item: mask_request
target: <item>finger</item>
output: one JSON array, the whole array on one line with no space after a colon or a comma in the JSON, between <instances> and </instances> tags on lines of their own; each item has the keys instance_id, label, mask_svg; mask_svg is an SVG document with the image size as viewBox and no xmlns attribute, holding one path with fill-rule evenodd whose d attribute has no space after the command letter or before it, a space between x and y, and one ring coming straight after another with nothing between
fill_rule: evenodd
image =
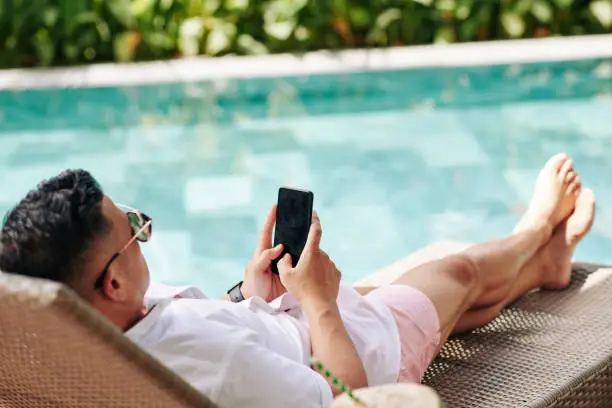
<instances>
[{"instance_id":1,"label":"finger","mask_svg":"<svg viewBox=\"0 0 612 408\"><path fill-rule=\"evenodd\" d=\"M280 275L287 273L292 267L291 256L290 254L286 254L278 261L277 266Z\"/></svg>"},{"instance_id":2,"label":"finger","mask_svg":"<svg viewBox=\"0 0 612 408\"><path fill-rule=\"evenodd\" d=\"M282 244L275 247L264 251L258 256L257 261L257 269L262 272L266 270L270 265L273 260L277 258L281 255L283 248Z\"/></svg>"},{"instance_id":3,"label":"finger","mask_svg":"<svg viewBox=\"0 0 612 408\"><path fill-rule=\"evenodd\" d=\"M310 227L305 247L311 250L318 249L319 247L322 234L322 230L319 218L315 210L313 213L311 226Z\"/></svg>"},{"instance_id":4,"label":"finger","mask_svg":"<svg viewBox=\"0 0 612 408\"><path fill-rule=\"evenodd\" d=\"M263 252L264 258L268 260L269 261L273 260L279 257L281 254L283 250L283 246L284 245L280 244L276 246Z\"/></svg>"},{"instance_id":5,"label":"finger","mask_svg":"<svg viewBox=\"0 0 612 408\"><path fill-rule=\"evenodd\" d=\"M272 237L274 226L276 219L276 214L277 206L278 205L274 204L269 211L268 215L267 215L261 230L257 247L257 254L267 249L271 248L272 244Z\"/></svg>"}]
</instances>

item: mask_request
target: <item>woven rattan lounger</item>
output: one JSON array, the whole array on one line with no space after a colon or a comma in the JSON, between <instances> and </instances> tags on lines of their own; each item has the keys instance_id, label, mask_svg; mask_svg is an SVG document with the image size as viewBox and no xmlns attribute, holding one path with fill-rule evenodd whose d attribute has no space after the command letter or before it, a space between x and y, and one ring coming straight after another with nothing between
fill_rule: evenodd
<instances>
[{"instance_id":1,"label":"woven rattan lounger","mask_svg":"<svg viewBox=\"0 0 612 408\"><path fill-rule=\"evenodd\" d=\"M546 407L612 407L612 269L592 264L574 263L572 282L567 290L556 292L535 292L527 295L509 307L493 322L471 334L449 340L425 376L425 383L435 389L448 407L467 408ZM385 284L392 281L402 272L417 265L464 249L469 244L452 242L440 242L427 247L364 279L360 284L367 285Z\"/></svg>"},{"instance_id":2,"label":"woven rattan lounger","mask_svg":"<svg viewBox=\"0 0 612 408\"><path fill-rule=\"evenodd\" d=\"M426 383L436 389L448 407L612 407L612 270L587 264L576 264L571 288L561 293L531 293L509 308L495 321L474 333L448 341L426 376ZM61 285L0 273L0 407L31 408L54 407L215 407L212 403L151 358ZM439 246L429 248L429 254L415 261L456 250L457 246ZM388 280L394 271L385 271L364 283Z\"/></svg>"},{"instance_id":3,"label":"woven rattan lounger","mask_svg":"<svg viewBox=\"0 0 612 408\"><path fill-rule=\"evenodd\" d=\"M0 272L0 408L45 408L49 407L76 408L144 407L175 408L215 408L214 404L152 358L129 340L64 286L47 281L30 279Z\"/></svg>"}]
</instances>

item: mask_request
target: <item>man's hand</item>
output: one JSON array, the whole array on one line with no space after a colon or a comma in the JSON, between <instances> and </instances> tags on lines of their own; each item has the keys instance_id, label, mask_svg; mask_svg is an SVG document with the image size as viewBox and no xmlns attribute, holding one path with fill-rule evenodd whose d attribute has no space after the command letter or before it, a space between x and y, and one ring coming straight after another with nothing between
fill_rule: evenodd
<instances>
[{"instance_id":1,"label":"man's hand","mask_svg":"<svg viewBox=\"0 0 612 408\"><path fill-rule=\"evenodd\" d=\"M259 296L267 302L272 301L286 292L286 290L279 277L271 271L271 262L279 256L283 250L283 244L272 248L272 238L273 230L276 218L276 205L274 205L269 212L262 228L257 247L254 254L245 271L244 280L241 290L245 299L254 296Z\"/></svg>"},{"instance_id":2,"label":"man's hand","mask_svg":"<svg viewBox=\"0 0 612 408\"><path fill-rule=\"evenodd\" d=\"M288 291L298 299L302 304L311 302L335 304L339 289L341 274L325 252L319 248L322 232L320 221L315 211L304 249L296 267L292 268L291 256L287 254L277 263L281 281Z\"/></svg>"}]
</instances>

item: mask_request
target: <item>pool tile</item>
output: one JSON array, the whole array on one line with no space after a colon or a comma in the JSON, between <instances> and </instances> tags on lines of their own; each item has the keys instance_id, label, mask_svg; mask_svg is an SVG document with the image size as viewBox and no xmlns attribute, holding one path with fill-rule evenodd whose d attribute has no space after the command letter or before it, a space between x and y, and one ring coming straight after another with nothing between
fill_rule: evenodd
<instances>
[{"instance_id":1,"label":"pool tile","mask_svg":"<svg viewBox=\"0 0 612 408\"><path fill-rule=\"evenodd\" d=\"M248 206L252 200L252 182L250 177L246 176L222 176L218 177L193 178L186 180L184 188L184 202L186 213L195 214L218 211L226 208Z\"/></svg>"},{"instance_id":2,"label":"pool tile","mask_svg":"<svg viewBox=\"0 0 612 408\"><path fill-rule=\"evenodd\" d=\"M5 168L0 174L0 184L2 187L2 194L0 194L0 204L6 208L11 207L24 197L29 190L35 188L38 183L44 179L54 176L60 173L65 167L63 162L55 162L57 163L39 164L30 164L26 166Z\"/></svg>"},{"instance_id":3,"label":"pool tile","mask_svg":"<svg viewBox=\"0 0 612 408\"><path fill-rule=\"evenodd\" d=\"M192 245L192 236L183 229L173 231L170 226L159 231L155 227L151 241L141 244L141 248L149 266L152 280L167 282L188 281L193 272L191 267Z\"/></svg>"},{"instance_id":4,"label":"pool tile","mask_svg":"<svg viewBox=\"0 0 612 408\"><path fill-rule=\"evenodd\" d=\"M241 259L249 257L254 251L257 241L260 226L258 225L255 217L248 214L237 215L227 214L211 214L210 216L192 217L188 229L192 237L192 244L191 248L194 254L211 259L223 259L228 258Z\"/></svg>"},{"instance_id":5,"label":"pool tile","mask_svg":"<svg viewBox=\"0 0 612 408\"><path fill-rule=\"evenodd\" d=\"M511 188L512 188L516 197L523 203L528 203L531 197L535 183L536 178L539 170L534 168L535 169L510 169L506 171L505 176L506 180Z\"/></svg>"},{"instance_id":6,"label":"pool tile","mask_svg":"<svg viewBox=\"0 0 612 408\"><path fill-rule=\"evenodd\" d=\"M384 266L383 260L398 253L397 248L400 244L400 237L395 218L388 206L382 205L354 205L352 206L338 206L322 208L319 213L323 229L322 248L326 249L340 268L352 268L347 277L359 276L380 267Z\"/></svg>"},{"instance_id":7,"label":"pool tile","mask_svg":"<svg viewBox=\"0 0 612 408\"><path fill-rule=\"evenodd\" d=\"M73 154L68 155L63 162L63 169L85 169L92 173L95 178L101 183L124 183L128 176L126 169L128 164L124 152L108 153L98 153L95 150L87 154L83 153L77 155Z\"/></svg>"},{"instance_id":8,"label":"pool tile","mask_svg":"<svg viewBox=\"0 0 612 408\"><path fill-rule=\"evenodd\" d=\"M189 149L189 140L186 136L184 127L175 126L163 126L149 127L144 126L127 128L123 130L124 148L126 159L129 164L150 165L169 163L175 163L184 161Z\"/></svg>"},{"instance_id":9,"label":"pool tile","mask_svg":"<svg viewBox=\"0 0 612 408\"><path fill-rule=\"evenodd\" d=\"M413 140L412 149L418 152L428 166L435 168L439 168L461 166L483 165L488 163L490 159L478 142L474 135L468 132L455 131L444 134L436 134L424 135L422 138Z\"/></svg>"},{"instance_id":10,"label":"pool tile","mask_svg":"<svg viewBox=\"0 0 612 408\"><path fill-rule=\"evenodd\" d=\"M256 154L245 158L249 174L275 181L280 186L291 186L308 189L312 187L312 180L309 162L305 154L297 150L293 151L278 152L266 154Z\"/></svg>"}]
</instances>

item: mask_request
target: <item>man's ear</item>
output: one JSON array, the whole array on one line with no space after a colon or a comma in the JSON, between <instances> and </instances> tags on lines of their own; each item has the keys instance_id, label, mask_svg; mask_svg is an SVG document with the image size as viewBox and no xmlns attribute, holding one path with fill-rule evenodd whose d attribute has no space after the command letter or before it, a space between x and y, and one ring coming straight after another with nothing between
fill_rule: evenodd
<instances>
[{"instance_id":1,"label":"man's ear","mask_svg":"<svg viewBox=\"0 0 612 408\"><path fill-rule=\"evenodd\" d=\"M116 262L113 262L109 267L103 281L101 290L106 297L114 301L121 302L125 300L126 296L126 290L124 277L121 271Z\"/></svg>"}]
</instances>

